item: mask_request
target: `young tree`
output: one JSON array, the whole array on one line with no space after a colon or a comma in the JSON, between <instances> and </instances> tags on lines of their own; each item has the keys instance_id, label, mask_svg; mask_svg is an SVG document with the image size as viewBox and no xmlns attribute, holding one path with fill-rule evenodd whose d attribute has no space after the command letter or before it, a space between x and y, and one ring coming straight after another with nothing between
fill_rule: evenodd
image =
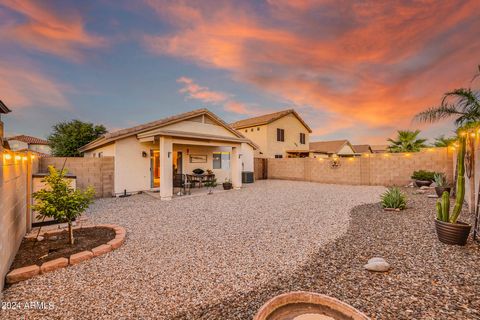
<instances>
[{"instance_id":1,"label":"young tree","mask_svg":"<svg viewBox=\"0 0 480 320\"><path fill-rule=\"evenodd\" d=\"M88 187L85 191L75 190L70 186L70 181L65 178L66 170L58 171L52 166L49 166L49 175L45 177L44 182L46 182L47 188L33 193L33 198L38 202L31 208L38 213L39 218L50 217L62 222L68 222L69 243L73 245L74 241L72 225L72 221L87 209L93 198L95 192L92 187Z\"/></svg>"},{"instance_id":2,"label":"young tree","mask_svg":"<svg viewBox=\"0 0 480 320\"><path fill-rule=\"evenodd\" d=\"M73 120L68 122L60 122L53 126L53 132L47 137L54 156L63 157L72 157L81 156L77 149L96 139L107 132L106 128L102 125L95 125L91 123L88 123L77 120Z\"/></svg>"},{"instance_id":3,"label":"young tree","mask_svg":"<svg viewBox=\"0 0 480 320\"><path fill-rule=\"evenodd\" d=\"M421 148L427 147L425 143L427 139L419 139L417 138L421 131L419 130L412 131L406 130L399 130L396 140L390 138L386 140L390 142L389 148L390 152L419 152Z\"/></svg>"}]
</instances>

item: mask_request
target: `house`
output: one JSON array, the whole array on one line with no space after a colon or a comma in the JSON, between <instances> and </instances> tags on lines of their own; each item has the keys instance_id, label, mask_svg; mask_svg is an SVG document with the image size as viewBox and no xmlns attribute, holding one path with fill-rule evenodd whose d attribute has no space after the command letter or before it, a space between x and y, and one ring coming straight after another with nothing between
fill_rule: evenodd
<instances>
[{"instance_id":1,"label":"house","mask_svg":"<svg viewBox=\"0 0 480 320\"><path fill-rule=\"evenodd\" d=\"M167 200L172 199L173 189L173 173L191 174L193 170L199 168L204 170L209 169L213 171L219 184L230 178L234 188L240 188L242 184L242 171L253 172L253 163L254 151L257 147L255 144L207 109L200 109L184 113L133 127L109 133L80 148L85 157L93 157L114 156L114 186L115 194L119 195L125 192L132 193L149 190L160 190L160 199Z\"/></svg>"},{"instance_id":2,"label":"house","mask_svg":"<svg viewBox=\"0 0 480 320\"><path fill-rule=\"evenodd\" d=\"M12 111L0 100L0 149L3 148L4 142L4 125L2 121L2 114L6 114Z\"/></svg>"},{"instance_id":3,"label":"house","mask_svg":"<svg viewBox=\"0 0 480 320\"><path fill-rule=\"evenodd\" d=\"M363 145L352 145L353 149L357 155L358 154L373 153L372 149L371 149L370 145L365 144Z\"/></svg>"},{"instance_id":4,"label":"house","mask_svg":"<svg viewBox=\"0 0 480 320\"><path fill-rule=\"evenodd\" d=\"M372 145L370 146L371 148L373 153L385 153L389 152L389 146L387 145Z\"/></svg>"},{"instance_id":5,"label":"house","mask_svg":"<svg viewBox=\"0 0 480 320\"><path fill-rule=\"evenodd\" d=\"M231 126L260 147L255 152L255 157L262 158L306 157L308 157L309 151L308 147L309 143L309 135L312 131L309 127L296 111L292 109L282 111L242 120L232 123Z\"/></svg>"},{"instance_id":6,"label":"house","mask_svg":"<svg viewBox=\"0 0 480 320\"><path fill-rule=\"evenodd\" d=\"M356 152L354 151L353 147L348 140L333 140L331 141L325 141L311 142L309 145L310 157L315 158L325 158L335 156L346 157L350 157L355 156Z\"/></svg>"},{"instance_id":7,"label":"house","mask_svg":"<svg viewBox=\"0 0 480 320\"><path fill-rule=\"evenodd\" d=\"M11 150L16 151L30 151L39 156L46 156L51 154L51 149L47 140L31 136L25 135L17 135L19 136L10 137L6 139Z\"/></svg>"}]
</instances>

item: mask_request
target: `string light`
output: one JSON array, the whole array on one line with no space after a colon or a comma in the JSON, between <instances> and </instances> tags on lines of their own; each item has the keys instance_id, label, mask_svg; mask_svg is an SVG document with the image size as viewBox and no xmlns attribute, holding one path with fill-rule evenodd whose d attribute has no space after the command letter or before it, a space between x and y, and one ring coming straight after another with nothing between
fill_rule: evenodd
<instances>
[{"instance_id":1,"label":"string light","mask_svg":"<svg viewBox=\"0 0 480 320\"><path fill-rule=\"evenodd\" d=\"M18 161L22 159L21 158L19 155L16 155L15 157L15 161L16 160Z\"/></svg>"},{"instance_id":2,"label":"string light","mask_svg":"<svg viewBox=\"0 0 480 320\"><path fill-rule=\"evenodd\" d=\"M4 159L6 160L10 160L12 157L9 153L5 153L4 155Z\"/></svg>"},{"instance_id":3,"label":"string light","mask_svg":"<svg viewBox=\"0 0 480 320\"><path fill-rule=\"evenodd\" d=\"M28 157L27 156L23 156L22 159L24 161L28 160Z\"/></svg>"}]
</instances>

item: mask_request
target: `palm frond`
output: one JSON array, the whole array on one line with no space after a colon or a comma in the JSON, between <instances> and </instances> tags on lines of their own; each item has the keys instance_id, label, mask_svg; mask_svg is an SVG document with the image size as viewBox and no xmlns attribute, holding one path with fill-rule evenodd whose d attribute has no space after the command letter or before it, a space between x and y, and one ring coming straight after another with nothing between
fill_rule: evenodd
<instances>
[{"instance_id":1,"label":"palm frond","mask_svg":"<svg viewBox=\"0 0 480 320\"><path fill-rule=\"evenodd\" d=\"M438 107L432 107L425 110L415 115L414 120L421 122L428 122L432 123L456 115L465 115L465 113L460 111L453 105L442 105Z\"/></svg>"}]
</instances>

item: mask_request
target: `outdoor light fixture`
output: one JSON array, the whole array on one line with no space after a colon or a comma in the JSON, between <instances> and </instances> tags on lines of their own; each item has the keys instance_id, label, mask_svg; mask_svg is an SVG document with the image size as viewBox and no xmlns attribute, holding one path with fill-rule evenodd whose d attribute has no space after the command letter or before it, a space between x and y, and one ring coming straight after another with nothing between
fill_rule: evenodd
<instances>
[{"instance_id":1,"label":"outdoor light fixture","mask_svg":"<svg viewBox=\"0 0 480 320\"><path fill-rule=\"evenodd\" d=\"M6 153L5 152L4 157L6 160L9 160L13 157L8 153Z\"/></svg>"},{"instance_id":2,"label":"outdoor light fixture","mask_svg":"<svg viewBox=\"0 0 480 320\"><path fill-rule=\"evenodd\" d=\"M18 155L16 155L15 158L15 160L21 160L21 157Z\"/></svg>"},{"instance_id":3,"label":"outdoor light fixture","mask_svg":"<svg viewBox=\"0 0 480 320\"><path fill-rule=\"evenodd\" d=\"M172 157L171 156L171 152L169 150L168 154L168 158Z\"/></svg>"},{"instance_id":4,"label":"outdoor light fixture","mask_svg":"<svg viewBox=\"0 0 480 320\"><path fill-rule=\"evenodd\" d=\"M25 161L28 160L27 156L23 156L22 159L23 160Z\"/></svg>"},{"instance_id":5,"label":"outdoor light fixture","mask_svg":"<svg viewBox=\"0 0 480 320\"><path fill-rule=\"evenodd\" d=\"M145 157L143 158L147 157L147 152L146 151L142 151L142 157Z\"/></svg>"}]
</instances>

